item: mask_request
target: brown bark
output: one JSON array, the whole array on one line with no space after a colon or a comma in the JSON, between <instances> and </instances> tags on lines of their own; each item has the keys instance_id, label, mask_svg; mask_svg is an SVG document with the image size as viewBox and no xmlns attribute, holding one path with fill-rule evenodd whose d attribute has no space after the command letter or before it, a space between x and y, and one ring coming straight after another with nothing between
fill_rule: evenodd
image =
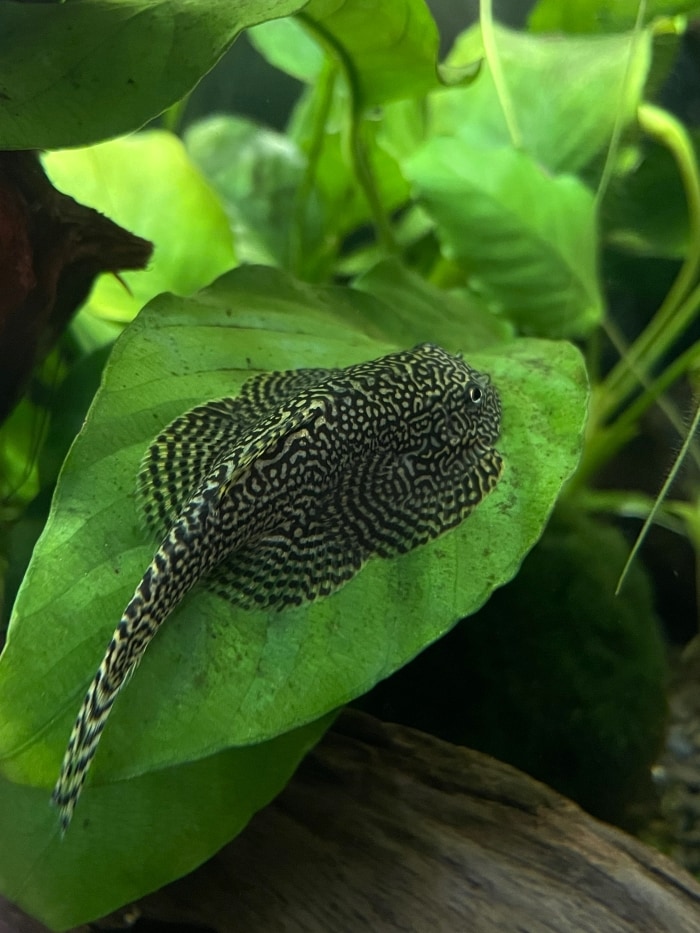
<instances>
[{"instance_id":1,"label":"brown bark","mask_svg":"<svg viewBox=\"0 0 700 933\"><path fill-rule=\"evenodd\" d=\"M468 931L472 933L648 933L697 933L700 929L700 887L681 868L631 837L586 815L574 804L515 769L476 752L453 746L408 728L386 725L359 714L346 713L317 749L305 760L291 784L271 806L257 815L243 834L197 872L140 902L146 916L205 924L221 933L240 931L247 933L356 933L360 931Z\"/></svg>"},{"instance_id":2,"label":"brown bark","mask_svg":"<svg viewBox=\"0 0 700 933\"><path fill-rule=\"evenodd\" d=\"M9 414L25 386L33 367L44 357L87 296L95 278L100 272L144 268L151 254L152 244L128 232L97 212L76 202L53 187L44 173L36 152L0 152L0 423Z\"/></svg>"},{"instance_id":3,"label":"brown bark","mask_svg":"<svg viewBox=\"0 0 700 933\"><path fill-rule=\"evenodd\" d=\"M404 727L386 725L358 713L345 713L277 800L254 818L243 834L194 873L129 907L128 913L166 921L204 925L221 933L344 933L410 931L437 933L695 933L700 930L700 887L681 868L633 838L586 815L576 805L506 764ZM40 927L1 924L0 933L39 933ZM127 911L105 919L107 926L119 926Z\"/></svg>"}]
</instances>

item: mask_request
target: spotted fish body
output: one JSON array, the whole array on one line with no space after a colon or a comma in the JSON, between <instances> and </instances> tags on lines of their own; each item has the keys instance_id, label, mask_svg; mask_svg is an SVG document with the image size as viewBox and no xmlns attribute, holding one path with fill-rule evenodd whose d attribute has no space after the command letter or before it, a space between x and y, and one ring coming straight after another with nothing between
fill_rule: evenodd
<instances>
[{"instance_id":1,"label":"spotted fish body","mask_svg":"<svg viewBox=\"0 0 700 933\"><path fill-rule=\"evenodd\" d=\"M240 396L206 403L177 418L154 440L141 465L139 496L147 524L162 540L119 623L84 700L71 735L53 795L63 830L67 828L111 707L162 623L199 580L245 609L281 609L330 594L355 575L370 557L394 558L458 525L497 483L503 461L493 446L500 432L500 400L488 377L473 370L460 358L428 343L345 369L311 369L258 375L244 383Z\"/></svg>"}]
</instances>

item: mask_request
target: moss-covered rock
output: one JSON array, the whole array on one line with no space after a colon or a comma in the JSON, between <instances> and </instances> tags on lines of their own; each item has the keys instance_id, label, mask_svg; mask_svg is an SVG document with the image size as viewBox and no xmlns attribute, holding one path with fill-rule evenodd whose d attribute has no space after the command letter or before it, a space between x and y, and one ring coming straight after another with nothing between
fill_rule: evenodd
<instances>
[{"instance_id":1,"label":"moss-covered rock","mask_svg":"<svg viewBox=\"0 0 700 933\"><path fill-rule=\"evenodd\" d=\"M662 742L666 711L666 667L664 642L654 612L651 591L645 572L637 565L632 571L619 598L613 594L629 548L619 531L574 512L558 513L512 583L497 592L478 614L460 623L453 632L365 698L363 705L385 717L417 726L452 741L474 747L517 766L581 803L590 813L623 822L625 807L649 780L649 770Z\"/></svg>"}]
</instances>

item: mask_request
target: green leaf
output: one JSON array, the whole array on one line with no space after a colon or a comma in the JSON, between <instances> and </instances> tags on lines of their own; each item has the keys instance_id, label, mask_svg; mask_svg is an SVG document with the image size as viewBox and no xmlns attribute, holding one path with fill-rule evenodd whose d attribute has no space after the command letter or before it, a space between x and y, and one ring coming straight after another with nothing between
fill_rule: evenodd
<instances>
[{"instance_id":1,"label":"green leaf","mask_svg":"<svg viewBox=\"0 0 700 933\"><path fill-rule=\"evenodd\" d=\"M453 345L456 338L455 321L459 322L459 330L469 335L469 349L474 350L510 340L513 336L513 327L508 321L489 312L475 297L440 290L403 266L396 260L384 260L356 280L355 287L374 295L393 308L393 315L383 322L383 331L399 345L407 345L413 342L434 342L440 345Z\"/></svg>"},{"instance_id":2,"label":"green leaf","mask_svg":"<svg viewBox=\"0 0 700 933\"><path fill-rule=\"evenodd\" d=\"M261 742L315 719L370 688L483 603L494 588L513 577L525 553L538 538L560 488L577 463L586 408L586 378L581 356L570 344L525 340L470 351L470 319L456 320L448 349L465 351L474 366L491 373L504 401L503 436L499 446L507 465L497 488L458 529L396 560L374 560L335 595L285 612L244 612L206 590L194 591L163 628L111 715L91 777L98 783L111 782L210 755L226 747ZM397 347L382 334L396 329L393 307L353 289L307 287L269 268L241 267L192 300L163 296L151 303L119 339L84 428L66 459L48 522L18 596L6 649L0 661L0 769L12 781L51 787L74 716L115 625L153 553L133 504L138 463L152 437L173 417L202 400L235 392L254 371L311 366L342 366L388 353Z\"/></svg>"},{"instance_id":3,"label":"green leaf","mask_svg":"<svg viewBox=\"0 0 700 933\"><path fill-rule=\"evenodd\" d=\"M79 2L56 4L0 3L0 60L3 64L0 80L0 147L5 149L48 148L82 145L135 130L183 97L214 65L244 28L277 17L287 15L305 6L303 0L170 0L158 2L151 0L86 0Z\"/></svg>"},{"instance_id":4,"label":"green leaf","mask_svg":"<svg viewBox=\"0 0 700 933\"><path fill-rule=\"evenodd\" d=\"M112 275L103 275L96 282L87 305L87 312L110 321L126 322L132 319L140 308L157 294L168 291L180 295L191 294L231 268L235 260L229 223L221 203L190 159L179 139L166 131L149 131L86 148L47 153L43 158L46 170L55 186L77 200L102 212L124 227L155 243L154 256L146 271L121 273L129 291Z\"/></svg>"},{"instance_id":5,"label":"green leaf","mask_svg":"<svg viewBox=\"0 0 700 933\"><path fill-rule=\"evenodd\" d=\"M217 755L122 782L89 785L81 799L81 808L64 840L58 836L55 810L48 805L47 789L24 786L0 778L0 889L4 895L53 929L64 930L98 918L193 870L240 832L253 814L281 791L305 753L316 743L332 720L331 716L263 744L243 749L230 749Z\"/></svg>"},{"instance_id":6,"label":"green leaf","mask_svg":"<svg viewBox=\"0 0 700 933\"><path fill-rule=\"evenodd\" d=\"M631 29L637 22L640 4L640 0L539 0L530 14L528 22L529 29L535 32L554 32L583 33L613 32ZM700 4L695 0L647 0L645 7L644 22L648 22L658 17L665 16L670 17L685 13L690 14L700 12Z\"/></svg>"},{"instance_id":7,"label":"green leaf","mask_svg":"<svg viewBox=\"0 0 700 933\"><path fill-rule=\"evenodd\" d=\"M390 3L369 3L365 0L311 0L297 16L297 23L287 22L267 24L253 31L253 42L270 63L303 81L314 83L321 71L323 60L309 44L308 33L341 65L351 86L356 105L360 108L423 94L439 86L437 64L439 36L436 24L424 0L394 0ZM308 34L298 28L298 23L302 23Z\"/></svg>"},{"instance_id":8,"label":"green leaf","mask_svg":"<svg viewBox=\"0 0 700 933\"><path fill-rule=\"evenodd\" d=\"M586 187L573 176L554 177L544 172L526 153L509 148L492 149L471 145L460 139L431 139L404 167L426 209L436 221L445 254L459 262L471 275L471 281L493 297L523 332L554 337L579 336L589 333L601 319L602 305L596 270L596 240L594 199Z\"/></svg>"},{"instance_id":9,"label":"green leaf","mask_svg":"<svg viewBox=\"0 0 700 933\"><path fill-rule=\"evenodd\" d=\"M34 498L39 490L39 474L36 453L41 447L42 439L46 429L46 416L41 409L26 398L19 402L0 428L0 520L6 520L13 513L18 512Z\"/></svg>"},{"instance_id":10,"label":"green leaf","mask_svg":"<svg viewBox=\"0 0 700 933\"><path fill-rule=\"evenodd\" d=\"M634 255L659 257L682 260L688 252L688 208L686 196L674 157L669 150L650 139L646 139L643 146L627 150L619 161L618 170L612 177L602 209L601 221L607 243Z\"/></svg>"},{"instance_id":11,"label":"green leaf","mask_svg":"<svg viewBox=\"0 0 700 933\"><path fill-rule=\"evenodd\" d=\"M438 30L429 8L423 0L395 0L391 3L369 3L365 0L310 0L299 16L340 60L351 82L358 105L371 106L392 100L421 95L438 86L437 61L439 46Z\"/></svg>"},{"instance_id":12,"label":"green leaf","mask_svg":"<svg viewBox=\"0 0 700 933\"><path fill-rule=\"evenodd\" d=\"M241 262L266 263L297 271L303 261L305 267L313 266L314 257L321 252L326 234L319 200L314 191L302 207L299 197L307 166L306 156L289 137L257 125L243 118L231 116L216 116L201 121L188 128L184 139L188 152L220 196L229 214L234 230L238 257Z\"/></svg>"},{"instance_id":13,"label":"green leaf","mask_svg":"<svg viewBox=\"0 0 700 933\"><path fill-rule=\"evenodd\" d=\"M338 76L324 72L315 86L307 89L298 102L290 120L288 134L309 157L309 195L317 196L323 206L325 239L328 254L337 251L341 238L374 220L366 195L358 179L358 160L362 161L371 176L378 200L386 217L406 203L409 197L409 187L400 170L398 163L381 142L382 122L369 118L362 118L352 112L352 101L343 82L334 79Z\"/></svg>"},{"instance_id":14,"label":"green leaf","mask_svg":"<svg viewBox=\"0 0 700 933\"><path fill-rule=\"evenodd\" d=\"M269 64L301 81L311 84L315 82L323 69L326 57L323 48L297 17L288 17L260 24L250 29L246 35L253 45Z\"/></svg>"},{"instance_id":15,"label":"green leaf","mask_svg":"<svg viewBox=\"0 0 700 933\"><path fill-rule=\"evenodd\" d=\"M642 96L651 58L651 34L647 31L634 36L624 35L596 37L534 36L497 26L495 32L498 53L524 149L535 159L554 172L576 172L607 146L617 124L623 126L634 120ZM458 136L470 143L495 146L512 144L503 113L503 109L488 64L484 62L478 79L467 88L455 88L431 95L429 99L430 127L433 135ZM455 66L471 61L482 52L481 29L477 25L459 36L446 61Z\"/></svg>"}]
</instances>

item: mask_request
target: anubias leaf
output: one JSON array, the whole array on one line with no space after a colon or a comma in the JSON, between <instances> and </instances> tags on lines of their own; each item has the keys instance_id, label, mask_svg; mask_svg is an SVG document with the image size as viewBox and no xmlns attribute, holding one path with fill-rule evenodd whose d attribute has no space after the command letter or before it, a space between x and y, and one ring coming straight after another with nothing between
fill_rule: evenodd
<instances>
[{"instance_id":1,"label":"anubias leaf","mask_svg":"<svg viewBox=\"0 0 700 933\"><path fill-rule=\"evenodd\" d=\"M313 190L304 204L300 205L300 192L308 165L307 156L289 136L269 129L244 118L230 115L216 115L201 120L189 126L185 135L186 150L219 195L228 215L235 235L236 251L240 262L276 265L294 273L302 267L308 271L327 249L328 232L317 193ZM203 239L203 246L209 247L210 239Z\"/></svg>"},{"instance_id":2,"label":"anubias leaf","mask_svg":"<svg viewBox=\"0 0 700 933\"><path fill-rule=\"evenodd\" d=\"M286 19L263 24L252 31L253 42L270 63L303 81L314 83L319 77L324 59L313 47L309 36L340 62L351 85L356 104L360 107L377 105L392 100L421 95L440 86L438 71L439 33L426 0L395 0L391 3L369 4L364 0L310 0L298 14L295 21Z\"/></svg>"},{"instance_id":3,"label":"anubias leaf","mask_svg":"<svg viewBox=\"0 0 700 933\"><path fill-rule=\"evenodd\" d=\"M91 824L72 826L69 834L87 859L97 831L113 825L115 799L132 835L161 819L143 803L162 779L198 762L220 762L232 747L265 743L316 720L383 679L484 602L495 587L509 580L540 533L562 484L576 466L585 416L587 389L582 357L570 344L527 339L504 343L496 327L492 344L482 337L472 353L468 326L455 317L452 336L441 324L441 341L450 352L463 351L470 365L490 374L503 404L502 437L497 446L506 466L498 486L459 527L395 560L375 559L333 596L283 611L244 611L205 589L195 589L168 620L113 710L82 804ZM52 511L17 600L5 652L0 661L0 768L14 794L47 799L47 811L25 810L20 834L24 866L49 846L48 798L77 708L123 610L153 554L154 545L141 528L134 500L138 465L151 440L175 416L204 400L238 393L243 381L260 371L345 366L402 349L387 334L401 331L401 279L394 279L391 307L369 293L339 288L311 288L268 268L244 267L231 272L194 298L159 297L143 310L118 341L89 416L64 465ZM234 780L227 800L214 793L203 818L182 828L200 860L221 844L223 831L210 816L218 807L232 835L262 801L239 803ZM12 845L0 852L0 882L31 909L39 900L26 889L18 893ZM282 747L278 789L318 732L311 726L287 747ZM179 844L161 854L158 882L187 870ZM178 819L193 794L191 783L181 793L169 785L167 805ZM75 923L96 911L95 903L87 912L61 913L60 924ZM409 339L412 309L404 322L407 347L419 340ZM55 850L46 863L48 875L58 871ZM206 766L202 768L201 796L208 797ZM59 915L56 905L40 908L45 918Z\"/></svg>"},{"instance_id":4,"label":"anubias leaf","mask_svg":"<svg viewBox=\"0 0 700 933\"><path fill-rule=\"evenodd\" d=\"M51 152L44 156L44 164L53 184L80 202L108 215L127 229L135 231L155 243L154 256L145 271L122 273L129 290L111 274L99 277L82 313L121 323L131 320L142 306L162 291L185 295L198 290L232 267L236 261L228 219L219 200L188 155L181 141L167 131L151 130L85 148Z\"/></svg>"},{"instance_id":5,"label":"anubias leaf","mask_svg":"<svg viewBox=\"0 0 700 933\"><path fill-rule=\"evenodd\" d=\"M559 0L538 0L529 15L528 26L533 32L598 33L614 32L633 28L638 20L641 4L639 0ZM671 17L693 12L698 10L697 0L648 0L644 4L644 22L648 22L657 17Z\"/></svg>"},{"instance_id":6,"label":"anubias leaf","mask_svg":"<svg viewBox=\"0 0 700 933\"><path fill-rule=\"evenodd\" d=\"M0 135L5 149L52 148L83 145L138 129L187 94L215 64L244 28L271 18L287 15L304 6L303 0L209 0L197 3L186 0L155 2L151 0L92 0L80 3L0 4L0 60L4 63L0 80Z\"/></svg>"},{"instance_id":7,"label":"anubias leaf","mask_svg":"<svg viewBox=\"0 0 700 933\"><path fill-rule=\"evenodd\" d=\"M495 40L523 150L537 162L553 173L578 172L607 147L615 131L635 121L637 108L641 102L651 60L651 33L598 36L534 35L495 26ZM468 142L498 148L512 143L501 98L488 64L484 62L477 80L467 88L453 88L430 96L427 109L431 133L435 136L457 136ZM455 67L463 66L482 54L481 28L477 25L458 36L446 62Z\"/></svg>"},{"instance_id":8,"label":"anubias leaf","mask_svg":"<svg viewBox=\"0 0 700 933\"><path fill-rule=\"evenodd\" d=\"M590 333L602 316L602 303L597 272L594 196L574 175L550 176L525 153L508 147L488 148L457 139L435 138L424 144L406 164L406 171L427 211L437 223L437 233L446 255L459 263L470 276L471 282L498 304L503 312L525 333L553 337L581 336Z\"/></svg>"},{"instance_id":9,"label":"anubias leaf","mask_svg":"<svg viewBox=\"0 0 700 933\"><path fill-rule=\"evenodd\" d=\"M335 717L331 715L260 745L232 749L178 767L150 772L127 782L93 783L80 800L81 811L65 838L61 839L56 821L56 810L48 805L47 789L19 784L0 777L0 833L3 843L0 855L0 889L4 895L55 930L69 929L104 915L194 869L239 832L255 812L270 801L288 781L301 758L316 743Z\"/></svg>"}]
</instances>

